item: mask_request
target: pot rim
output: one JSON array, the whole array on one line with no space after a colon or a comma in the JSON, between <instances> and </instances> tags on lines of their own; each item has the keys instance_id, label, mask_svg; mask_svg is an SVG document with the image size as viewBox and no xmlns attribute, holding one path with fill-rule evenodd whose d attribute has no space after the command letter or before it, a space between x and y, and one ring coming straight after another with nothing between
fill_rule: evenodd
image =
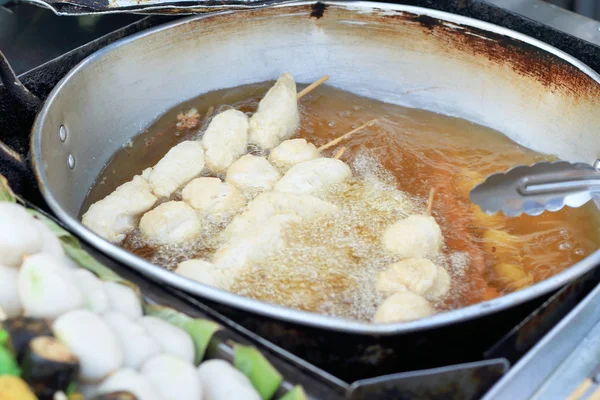
<instances>
[{"instance_id":1,"label":"pot rim","mask_svg":"<svg viewBox=\"0 0 600 400\"><path fill-rule=\"evenodd\" d=\"M32 128L31 147L33 168L42 194L51 209L73 233L103 253L149 277L183 291L217 303L271 318L313 327L354 334L383 335L402 334L454 324L498 312L538 297L559 288L600 264L600 249L584 259L561 272L528 288L473 305L445 312L426 318L409 322L382 324L355 321L293 309L252 299L190 280L155 265L107 241L88 229L66 212L48 187L41 151L41 135L44 122L51 110L53 101L70 79L89 64L118 47L146 36L203 18L214 18L236 12L247 12L247 10L225 11L188 17L155 27L124 38L90 55L69 72L52 90L38 115ZM561 58L577 68L600 84L600 76L585 64L564 52L538 40L506 28L471 18L440 11L407 5L358 1L322 1L327 5L363 11L395 11L427 16L451 23L464 25L507 36L534 46ZM317 3L313 1L298 1L276 5L270 8L296 7Z\"/></svg>"}]
</instances>

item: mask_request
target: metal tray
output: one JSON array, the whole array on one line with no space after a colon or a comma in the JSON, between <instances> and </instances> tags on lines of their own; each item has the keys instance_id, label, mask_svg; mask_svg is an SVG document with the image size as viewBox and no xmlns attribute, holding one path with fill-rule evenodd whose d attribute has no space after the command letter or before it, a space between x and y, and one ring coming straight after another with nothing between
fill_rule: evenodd
<instances>
[{"instance_id":1,"label":"metal tray","mask_svg":"<svg viewBox=\"0 0 600 400\"><path fill-rule=\"evenodd\" d=\"M537 399L566 399L594 370L600 362L600 284L591 292L524 357L484 396L483 400L509 399L514 400Z\"/></svg>"}]
</instances>

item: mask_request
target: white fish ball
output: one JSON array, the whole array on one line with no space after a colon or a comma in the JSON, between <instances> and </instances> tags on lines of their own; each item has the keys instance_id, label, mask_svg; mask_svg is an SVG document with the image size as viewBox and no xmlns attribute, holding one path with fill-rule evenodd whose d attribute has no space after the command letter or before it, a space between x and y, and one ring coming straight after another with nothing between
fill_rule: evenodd
<instances>
[{"instance_id":1,"label":"white fish ball","mask_svg":"<svg viewBox=\"0 0 600 400\"><path fill-rule=\"evenodd\" d=\"M148 182L154 194L160 198L167 198L178 189L182 187L194 178L200 175L205 165L203 145L198 141L184 141L169 150L165 156L154 166L148 177Z\"/></svg>"},{"instance_id":2,"label":"white fish ball","mask_svg":"<svg viewBox=\"0 0 600 400\"><path fill-rule=\"evenodd\" d=\"M284 141L272 150L269 155L269 161L278 167L284 170L287 170L297 164L321 157L321 155L314 144L308 142L304 139L292 139Z\"/></svg>"},{"instance_id":3,"label":"white fish ball","mask_svg":"<svg viewBox=\"0 0 600 400\"><path fill-rule=\"evenodd\" d=\"M96 392L99 394L108 393L118 391L126 391L131 393L135 396L137 400L162 400L157 390L145 376L132 369L125 368L117 371L105 380L98 388Z\"/></svg>"},{"instance_id":4,"label":"white fish ball","mask_svg":"<svg viewBox=\"0 0 600 400\"><path fill-rule=\"evenodd\" d=\"M238 110L230 109L217 114L211 121L202 138L202 144L205 150L205 157L206 163L210 170L215 173L224 172L235 161L246 152L248 137L249 122L246 114Z\"/></svg>"},{"instance_id":5,"label":"white fish ball","mask_svg":"<svg viewBox=\"0 0 600 400\"><path fill-rule=\"evenodd\" d=\"M442 247L443 239L441 229L433 217L420 215L412 215L391 225L385 230L383 238L383 243L388 250L402 257L409 258L425 257L438 254Z\"/></svg>"},{"instance_id":6,"label":"white fish ball","mask_svg":"<svg viewBox=\"0 0 600 400\"><path fill-rule=\"evenodd\" d=\"M385 323L409 321L433 315L435 312L433 308L425 298L412 292L407 291L396 293L387 298L378 308L373 319L377 323Z\"/></svg>"},{"instance_id":7,"label":"white fish ball","mask_svg":"<svg viewBox=\"0 0 600 400\"><path fill-rule=\"evenodd\" d=\"M260 192L272 190L275 184L281 176L277 169L269 163L265 157L259 157L248 154L243 156L231 165L227 171L225 181L231 184L244 193L252 194L256 194Z\"/></svg>"},{"instance_id":8,"label":"white fish ball","mask_svg":"<svg viewBox=\"0 0 600 400\"><path fill-rule=\"evenodd\" d=\"M451 280L450 276L446 270L442 266L438 267L438 268L436 277L431 288L426 294L426 298L433 301L437 300L445 296L449 292L451 285Z\"/></svg>"},{"instance_id":9,"label":"white fish ball","mask_svg":"<svg viewBox=\"0 0 600 400\"><path fill-rule=\"evenodd\" d=\"M144 214L140 221L139 228L141 232L146 238L155 243L161 245L176 244L192 240L198 237L201 231L201 226L199 218L195 210L184 202L180 201L169 201Z\"/></svg>"},{"instance_id":10,"label":"white fish ball","mask_svg":"<svg viewBox=\"0 0 600 400\"><path fill-rule=\"evenodd\" d=\"M21 314L22 310L21 304L18 293L17 286L19 271L16 267L11 267L0 265L0 309L3 313L5 318L10 318L18 316Z\"/></svg>"},{"instance_id":11,"label":"white fish ball","mask_svg":"<svg viewBox=\"0 0 600 400\"><path fill-rule=\"evenodd\" d=\"M260 400L261 398L248 378L229 363L223 360L211 359L200 364L198 371L204 391L204 400L229 400L233 399L256 400Z\"/></svg>"},{"instance_id":12,"label":"white fish ball","mask_svg":"<svg viewBox=\"0 0 600 400\"><path fill-rule=\"evenodd\" d=\"M139 297L132 288L120 283L105 281L107 282L103 282L104 289L108 297L110 310L117 311L128 316L133 319L140 318L143 314L141 302Z\"/></svg>"},{"instance_id":13,"label":"white fish ball","mask_svg":"<svg viewBox=\"0 0 600 400\"><path fill-rule=\"evenodd\" d=\"M150 316L145 316L138 320L138 321L155 340L159 345L164 353L170 354L176 356L189 363L194 363L195 351L194 344L190 336L184 330L156 317Z\"/></svg>"},{"instance_id":14,"label":"white fish ball","mask_svg":"<svg viewBox=\"0 0 600 400\"><path fill-rule=\"evenodd\" d=\"M145 376L158 391L162 400L202 400L202 387L199 375L193 365L169 354L161 354L151 358L144 363L140 369L141 374Z\"/></svg>"},{"instance_id":15,"label":"white fish ball","mask_svg":"<svg viewBox=\"0 0 600 400\"><path fill-rule=\"evenodd\" d=\"M341 182L353 176L351 170L343 161L332 158L318 158L297 164L288 170L282 178L275 184L274 191L301 194L311 194L326 189L326 188Z\"/></svg>"},{"instance_id":16,"label":"white fish ball","mask_svg":"<svg viewBox=\"0 0 600 400\"><path fill-rule=\"evenodd\" d=\"M108 325L97 315L88 310L75 310L62 315L55 320L52 326L53 332L57 339L63 343L80 359L80 377L83 381L92 383L98 382L121 367L124 356L119 341Z\"/></svg>"},{"instance_id":17,"label":"white fish ball","mask_svg":"<svg viewBox=\"0 0 600 400\"><path fill-rule=\"evenodd\" d=\"M217 220L228 217L235 214L246 204L246 200L239 190L232 185L217 178L205 177L200 178L196 178L186 185L182 191L182 197L184 201L195 209Z\"/></svg>"},{"instance_id":18,"label":"white fish ball","mask_svg":"<svg viewBox=\"0 0 600 400\"><path fill-rule=\"evenodd\" d=\"M82 293L84 300L84 307L94 313L101 314L109 310L109 299L104 289L102 281L90 271L79 268L81 269L76 269L71 272L73 280Z\"/></svg>"},{"instance_id":19,"label":"white fish ball","mask_svg":"<svg viewBox=\"0 0 600 400\"><path fill-rule=\"evenodd\" d=\"M62 262L47 254L40 253L26 258L20 270L18 280L18 287L19 297L26 316L37 318L46 318L53 319L66 312L80 308L84 306L84 297L72 278L70 271Z\"/></svg>"},{"instance_id":20,"label":"white fish ball","mask_svg":"<svg viewBox=\"0 0 600 400\"><path fill-rule=\"evenodd\" d=\"M42 241L40 251L38 252L49 254L59 259L65 256L64 250L60 241L56 235L42 222L36 219L35 221L40 233Z\"/></svg>"},{"instance_id":21,"label":"white fish ball","mask_svg":"<svg viewBox=\"0 0 600 400\"><path fill-rule=\"evenodd\" d=\"M13 203L5 202L0 202L0 221L2 221L2 229L0 229L0 264L8 266L19 266L22 262L23 256L37 253L42 247L43 239L35 219L31 215L27 213L24 207Z\"/></svg>"},{"instance_id":22,"label":"white fish ball","mask_svg":"<svg viewBox=\"0 0 600 400\"><path fill-rule=\"evenodd\" d=\"M234 276L227 268L220 268L209 262L197 259L192 259L179 263L174 272L177 274L210 286L221 288L227 288L231 283Z\"/></svg>"},{"instance_id":23,"label":"white fish ball","mask_svg":"<svg viewBox=\"0 0 600 400\"><path fill-rule=\"evenodd\" d=\"M391 265L385 270L379 273L376 283L376 287L378 291L385 295L390 295L394 293L409 290L420 295L425 295L432 287L437 276L438 268L434 263L426 259L412 258L397 262Z\"/></svg>"},{"instance_id":24,"label":"white fish ball","mask_svg":"<svg viewBox=\"0 0 600 400\"><path fill-rule=\"evenodd\" d=\"M103 320L108 324L118 339L124 354L123 367L127 367L137 369L147 360L161 352L161 348L157 342L147 331L144 327L132 319L131 317L116 311L110 311L102 316Z\"/></svg>"},{"instance_id":25,"label":"white fish ball","mask_svg":"<svg viewBox=\"0 0 600 400\"><path fill-rule=\"evenodd\" d=\"M270 149L276 146L283 140L290 138L298 127L299 121L299 115L297 101L296 85L294 80L290 73L284 72L277 80L260 102L256 113L251 117L249 135L250 141L266 149Z\"/></svg>"}]
</instances>

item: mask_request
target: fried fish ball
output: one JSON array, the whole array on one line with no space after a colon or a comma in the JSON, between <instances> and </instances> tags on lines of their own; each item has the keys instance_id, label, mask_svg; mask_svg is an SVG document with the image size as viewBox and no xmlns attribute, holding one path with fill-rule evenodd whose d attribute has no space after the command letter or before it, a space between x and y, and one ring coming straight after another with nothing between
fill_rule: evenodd
<instances>
[{"instance_id":1,"label":"fried fish ball","mask_svg":"<svg viewBox=\"0 0 600 400\"><path fill-rule=\"evenodd\" d=\"M533 277L525 271L520 265L504 263L501 263L494 265L493 269L499 284L509 290L518 290L530 286L533 282Z\"/></svg>"},{"instance_id":2,"label":"fried fish ball","mask_svg":"<svg viewBox=\"0 0 600 400\"><path fill-rule=\"evenodd\" d=\"M169 201L144 214L140 222L140 230L143 235L152 242L160 245L175 244L192 240L200 235L201 229L201 225L198 216L192 207L181 201Z\"/></svg>"},{"instance_id":3,"label":"fried fish ball","mask_svg":"<svg viewBox=\"0 0 600 400\"><path fill-rule=\"evenodd\" d=\"M232 282L234 275L230 269L219 268L210 262L198 259L192 259L179 263L174 272L189 279L194 280L209 286L225 289L229 287Z\"/></svg>"},{"instance_id":4,"label":"fried fish ball","mask_svg":"<svg viewBox=\"0 0 600 400\"><path fill-rule=\"evenodd\" d=\"M270 217L265 222L250 228L245 232L231 237L231 239L218 249L213 258L213 263L220 268L240 268L245 266L252 262L262 259L275 252L280 250L286 246L286 241L282 231L291 224L300 222L301 218L292 214L279 214Z\"/></svg>"},{"instance_id":5,"label":"fried fish ball","mask_svg":"<svg viewBox=\"0 0 600 400\"><path fill-rule=\"evenodd\" d=\"M277 169L269 163L265 157L259 157L248 154L243 156L233 163L227 171L225 181L233 185L244 193L249 194L272 190L275 184L281 176Z\"/></svg>"},{"instance_id":6,"label":"fried fish ball","mask_svg":"<svg viewBox=\"0 0 600 400\"><path fill-rule=\"evenodd\" d=\"M195 177L199 176L203 169L205 164L204 155L204 149L200 141L183 141L169 150L165 156L155 165L149 175L148 181L154 195L160 198L168 198L177 190L182 187Z\"/></svg>"},{"instance_id":7,"label":"fried fish ball","mask_svg":"<svg viewBox=\"0 0 600 400\"><path fill-rule=\"evenodd\" d=\"M432 306L424 297L409 291L396 293L387 298L378 308L374 316L375 323L385 323L409 321L426 317L434 314L435 312Z\"/></svg>"},{"instance_id":8,"label":"fried fish ball","mask_svg":"<svg viewBox=\"0 0 600 400\"><path fill-rule=\"evenodd\" d=\"M206 164L211 171L215 173L225 172L230 165L245 153L247 145L249 124L247 115L240 111L232 109L220 113L213 118L206 130L202 138L202 144L204 148Z\"/></svg>"},{"instance_id":9,"label":"fried fish ball","mask_svg":"<svg viewBox=\"0 0 600 400\"><path fill-rule=\"evenodd\" d=\"M304 139L290 139L283 142L273 149L269 155L269 160L280 169L287 170L297 164L322 157L314 144L308 142Z\"/></svg>"},{"instance_id":10,"label":"fried fish ball","mask_svg":"<svg viewBox=\"0 0 600 400\"><path fill-rule=\"evenodd\" d=\"M433 217L420 215L412 215L389 226L384 232L383 241L385 248L390 251L405 258L415 258L438 254L442 247L443 239L441 229Z\"/></svg>"},{"instance_id":11,"label":"fried fish ball","mask_svg":"<svg viewBox=\"0 0 600 400\"><path fill-rule=\"evenodd\" d=\"M232 185L217 178L205 177L201 177L193 180L185 186L182 192L182 197L184 201L195 209L218 220L229 217L235 214L246 204L246 200L238 190Z\"/></svg>"},{"instance_id":12,"label":"fried fish ball","mask_svg":"<svg viewBox=\"0 0 600 400\"><path fill-rule=\"evenodd\" d=\"M271 149L278 145L282 141L291 137L299 125L299 116L296 93L296 85L292 75L287 72L282 74L260 102L257 111L250 119L249 137L251 142L265 149Z\"/></svg>"},{"instance_id":13,"label":"fried fish ball","mask_svg":"<svg viewBox=\"0 0 600 400\"><path fill-rule=\"evenodd\" d=\"M294 214L304 219L308 219L336 212L339 209L333 204L308 194L279 193L275 192L269 192L261 194L249 203L246 209L242 213L235 216L229 225L225 229L224 234L228 236L245 232L253 226L258 226L262 224L272 216L278 214Z\"/></svg>"},{"instance_id":14,"label":"fried fish ball","mask_svg":"<svg viewBox=\"0 0 600 400\"><path fill-rule=\"evenodd\" d=\"M113 192L103 199L91 205L87 212L82 216L82 223L97 234L114 243L119 243L125 238L127 234L135 229L139 218L143 213L151 209L158 200L156 196L152 194L150 186L146 180L140 176L136 176L130 181L120 186Z\"/></svg>"},{"instance_id":15,"label":"fried fish ball","mask_svg":"<svg viewBox=\"0 0 600 400\"><path fill-rule=\"evenodd\" d=\"M437 274L432 286L426 294L425 296L428 300L433 301L438 300L442 298L450 291L451 283L451 278L449 274L444 267L438 266L437 270Z\"/></svg>"},{"instance_id":16,"label":"fried fish ball","mask_svg":"<svg viewBox=\"0 0 600 400\"><path fill-rule=\"evenodd\" d=\"M275 184L274 191L302 194L309 194L314 193L327 187L341 182L351 177L352 173L349 167L343 161L332 158L318 158L309 161L303 162L294 166L288 170L282 178Z\"/></svg>"},{"instance_id":17,"label":"fried fish ball","mask_svg":"<svg viewBox=\"0 0 600 400\"><path fill-rule=\"evenodd\" d=\"M438 268L434 263L427 259L417 258L412 258L397 262L391 265L386 270L379 272L376 287L378 291L385 295L390 295L394 293L409 290L417 294L424 296L432 287L438 273Z\"/></svg>"}]
</instances>

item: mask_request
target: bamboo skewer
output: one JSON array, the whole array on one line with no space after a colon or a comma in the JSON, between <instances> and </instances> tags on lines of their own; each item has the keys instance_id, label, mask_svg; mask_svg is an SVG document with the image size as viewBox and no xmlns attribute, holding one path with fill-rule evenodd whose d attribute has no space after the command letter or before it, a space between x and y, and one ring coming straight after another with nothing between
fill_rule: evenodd
<instances>
[{"instance_id":1,"label":"bamboo skewer","mask_svg":"<svg viewBox=\"0 0 600 400\"><path fill-rule=\"evenodd\" d=\"M378 121L375 119L370 121L369 121L362 125L331 141L325 144L318 148L319 151L321 151L336 145L338 143L345 139L351 135L369 126Z\"/></svg>"},{"instance_id":2,"label":"bamboo skewer","mask_svg":"<svg viewBox=\"0 0 600 400\"><path fill-rule=\"evenodd\" d=\"M568 396L567 400L578 400L589 388L593 383L592 379L588 378L587 378Z\"/></svg>"},{"instance_id":3,"label":"bamboo skewer","mask_svg":"<svg viewBox=\"0 0 600 400\"><path fill-rule=\"evenodd\" d=\"M588 399L589 400L599 400L600 398L600 388L595 388L597 389L593 392L592 393Z\"/></svg>"},{"instance_id":4,"label":"bamboo skewer","mask_svg":"<svg viewBox=\"0 0 600 400\"><path fill-rule=\"evenodd\" d=\"M567 400L579 400L588 390L592 385L600 383L600 364L594 370L590 376L589 376L577 386L573 392L567 397ZM597 387L587 399L588 400L600 400L600 387Z\"/></svg>"},{"instance_id":5,"label":"bamboo skewer","mask_svg":"<svg viewBox=\"0 0 600 400\"><path fill-rule=\"evenodd\" d=\"M342 156L346 149L346 147L342 147L337 151L333 157L334 159L338 159Z\"/></svg>"},{"instance_id":6,"label":"bamboo skewer","mask_svg":"<svg viewBox=\"0 0 600 400\"><path fill-rule=\"evenodd\" d=\"M214 110L214 106L210 106L207 110L207 111L204 118L207 119L213 114Z\"/></svg>"},{"instance_id":7,"label":"bamboo skewer","mask_svg":"<svg viewBox=\"0 0 600 400\"><path fill-rule=\"evenodd\" d=\"M435 188L432 187L430 190L427 203L427 208L426 210L427 214L431 216L431 214L433 203L435 192Z\"/></svg>"},{"instance_id":8,"label":"bamboo skewer","mask_svg":"<svg viewBox=\"0 0 600 400\"><path fill-rule=\"evenodd\" d=\"M301 91L297 93L297 99L301 99L304 96L329 79L329 75L325 75L305 88Z\"/></svg>"}]
</instances>

